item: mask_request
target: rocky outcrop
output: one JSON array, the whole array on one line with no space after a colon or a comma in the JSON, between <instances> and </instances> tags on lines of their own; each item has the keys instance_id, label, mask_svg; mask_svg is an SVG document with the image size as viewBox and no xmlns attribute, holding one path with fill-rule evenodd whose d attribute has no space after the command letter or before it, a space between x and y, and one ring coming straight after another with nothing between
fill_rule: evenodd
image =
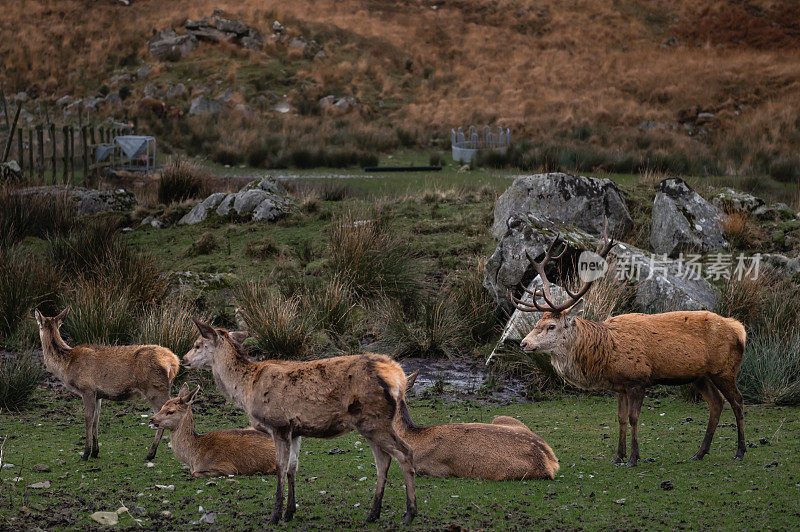
<instances>
[{"instance_id":1,"label":"rocky outcrop","mask_svg":"<svg viewBox=\"0 0 800 532\"><path fill-rule=\"evenodd\" d=\"M599 248L600 239L576 227L557 223L533 215L523 216L512 216L507 222L506 231L495 251L487 263L484 285L498 304L511 316L514 309L508 297L509 291L519 292L519 285L530 283L536 274L526 257L526 253L539 260L556 234L560 234L569 248L563 265L574 265L581 250ZM716 303L716 294L712 286L700 276L691 274L685 263L674 260L663 260L652 256L640 249L625 243L618 243L610 252L608 259L615 266L610 272L629 282L635 291L635 306L643 312L657 312L672 310L712 309ZM557 272L553 272L552 282L559 283Z\"/></svg>"},{"instance_id":2,"label":"rocky outcrop","mask_svg":"<svg viewBox=\"0 0 800 532\"><path fill-rule=\"evenodd\" d=\"M258 181L253 181L236 193L214 193L197 205L177 223L184 225L190 225L198 223L206 219L211 215L227 218L252 221L273 221L283 216L294 209L294 204L281 184L270 175Z\"/></svg>"},{"instance_id":3,"label":"rocky outcrop","mask_svg":"<svg viewBox=\"0 0 800 532\"><path fill-rule=\"evenodd\" d=\"M230 42L251 49L262 49L265 41L262 34L256 30L247 26L243 22L229 19L218 16L214 16L196 20L187 20L184 25L187 33L199 40L215 42Z\"/></svg>"},{"instance_id":4,"label":"rocky outcrop","mask_svg":"<svg viewBox=\"0 0 800 532\"><path fill-rule=\"evenodd\" d=\"M76 216L90 215L108 211L127 212L133 209L137 204L136 196L131 192L124 189L106 190L97 190L78 187L54 186L39 186L20 189L16 194L33 196L54 197L64 195L71 201Z\"/></svg>"},{"instance_id":5,"label":"rocky outcrop","mask_svg":"<svg viewBox=\"0 0 800 532\"><path fill-rule=\"evenodd\" d=\"M736 211L742 211L757 216L764 214L768 209L763 199L756 197L752 195L729 188L727 188L718 193L712 198L711 203L722 212L729 213Z\"/></svg>"},{"instance_id":6,"label":"rocky outcrop","mask_svg":"<svg viewBox=\"0 0 800 532\"><path fill-rule=\"evenodd\" d=\"M197 47L198 43L196 37L190 34L179 35L172 29L165 29L153 37L149 44L149 49L152 55L159 59L171 61L176 61L184 57Z\"/></svg>"},{"instance_id":7,"label":"rocky outcrop","mask_svg":"<svg viewBox=\"0 0 800 532\"><path fill-rule=\"evenodd\" d=\"M216 115L224 109L224 104L218 100L210 98L204 95L201 95L191 100L189 115L211 116Z\"/></svg>"},{"instance_id":8,"label":"rocky outcrop","mask_svg":"<svg viewBox=\"0 0 800 532\"><path fill-rule=\"evenodd\" d=\"M723 250L729 247L721 225L722 212L704 199L679 178L670 178L661 182L653 204L650 239L651 246L654 252L676 258L681 252L696 253L704 253Z\"/></svg>"},{"instance_id":9,"label":"rocky outcrop","mask_svg":"<svg viewBox=\"0 0 800 532\"><path fill-rule=\"evenodd\" d=\"M531 214L538 217L579 228L591 234L599 234L603 231L606 217L613 235L620 237L632 228L633 223L621 193L611 180L571 175L562 173L549 173L517 177L509 188L501 195L495 206L492 234L497 239L501 239L507 230L507 221L513 217L520 218Z\"/></svg>"}]
</instances>

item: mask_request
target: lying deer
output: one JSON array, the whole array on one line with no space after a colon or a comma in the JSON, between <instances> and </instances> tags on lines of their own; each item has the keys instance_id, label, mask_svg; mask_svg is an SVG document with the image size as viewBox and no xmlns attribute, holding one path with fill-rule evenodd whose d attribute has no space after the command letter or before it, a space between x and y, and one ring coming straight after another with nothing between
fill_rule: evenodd
<instances>
[{"instance_id":1,"label":"lying deer","mask_svg":"<svg viewBox=\"0 0 800 532\"><path fill-rule=\"evenodd\" d=\"M252 363L241 350L236 335L195 320L201 335L183 359L184 365L190 368L211 367L217 386L223 394L245 410L255 428L272 436L276 447L277 471L277 487L274 507L270 523L277 524L283 512L283 484L288 483L288 498L284 519L290 521L296 509L294 487L301 437L332 438L356 429L368 442L373 452L378 476L376 491L367 521L379 519L387 472L393 456L397 460L403 472L406 490L406 510L403 523L408 525L416 515L416 501L411 449L397 434L391 423L405 395L406 379L401 367L387 357L373 354L346 356L304 362L277 360Z\"/></svg>"},{"instance_id":2,"label":"lying deer","mask_svg":"<svg viewBox=\"0 0 800 532\"><path fill-rule=\"evenodd\" d=\"M400 414L395 421L395 428L400 436L410 445L414 453L414 466L418 474L441 477L481 478L491 480L553 479L559 468L559 463L552 450L543 439L535 434L519 420L505 416L496 416L491 423L456 423L421 427L416 425L411 418L405 400L400 404ZM407 390L411 389L419 371L407 377Z\"/></svg>"},{"instance_id":3,"label":"lying deer","mask_svg":"<svg viewBox=\"0 0 800 532\"><path fill-rule=\"evenodd\" d=\"M736 381L745 346L746 332L740 321L705 311L681 311L650 315L637 313L620 315L601 322L585 320L576 316L581 312L582 298L590 288L592 282L583 282L575 294L565 288L569 300L561 304L554 303L545 271L550 261L561 259L567 247L556 257L552 257L553 248L560 239L557 235L539 263L528 254L529 260L542 280L542 288L533 292L526 289L533 297L529 304L511 296L517 309L524 312L543 311L543 316L520 344L524 351L548 354L555 370L565 381L579 388L608 390L618 393L619 442L615 463L625 462L627 423L631 424L631 452L627 465L635 466L639 458L638 421L646 388L658 384L676 385L693 383L709 405L710 415L705 436L699 450L692 458L701 459L707 454L724 405L723 396L731 405L738 426L738 449L733 459L741 460L746 450L743 426L743 400ZM605 258L614 244L608 237L608 226L606 222L604 244L597 254Z\"/></svg>"},{"instance_id":4,"label":"lying deer","mask_svg":"<svg viewBox=\"0 0 800 532\"><path fill-rule=\"evenodd\" d=\"M275 445L270 435L251 429L220 430L200 436L195 432L194 418L191 404L200 387L191 391L185 382L176 398L168 400L157 414L151 419L151 427L162 430L166 429L170 430L172 448L177 458L183 463L189 466L191 475L196 478L211 476L237 475L275 474L276 470Z\"/></svg>"},{"instance_id":5,"label":"lying deer","mask_svg":"<svg viewBox=\"0 0 800 532\"><path fill-rule=\"evenodd\" d=\"M44 317L37 309L34 313L39 326L45 365L49 372L59 379L68 390L82 396L85 409L86 439L82 459L87 460L89 456L96 458L99 452L98 425L102 400L121 401L130 399L140 394L148 400L154 412L158 411L169 398L171 383L179 370L179 360L168 348L152 345L108 346L79 345L71 349L62 338L59 329L68 312L68 308L53 318ZM146 459L150 460L154 458L164 430L159 428Z\"/></svg>"}]
</instances>

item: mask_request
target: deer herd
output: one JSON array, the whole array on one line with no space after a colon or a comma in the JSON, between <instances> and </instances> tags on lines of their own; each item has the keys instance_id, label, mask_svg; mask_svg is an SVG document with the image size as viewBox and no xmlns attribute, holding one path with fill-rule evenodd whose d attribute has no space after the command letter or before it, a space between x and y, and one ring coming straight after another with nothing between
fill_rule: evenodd
<instances>
[{"instance_id":1,"label":"deer herd","mask_svg":"<svg viewBox=\"0 0 800 532\"><path fill-rule=\"evenodd\" d=\"M418 373L406 376L400 365L387 356L369 353L308 361L270 360L252 363L240 345L247 333L223 330L195 319L199 335L191 350L180 359L167 348L153 345L69 347L58 330L68 314L69 308L52 318L35 311L46 368L68 389L84 398L86 439L82 459L99 457L98 424L102 400L121 401L144 395L154 412L150 425L157 432L146 459L153 460L164 430L168 430L175 457L188 466L192 477L231 475L276 474L277 484L270 524L291 520L296 510L295 487L302 437L331 438L357 430L373 451L378 480L367 522L379 519L388 470L393 458L402 471L406 496L403 524L409 524L417 514L415 474L496 480L554 479L560 464L549 445L517 419L500 415L490 423L457 423L419 427L411 417L405 398ZM556 305L546 274L548 264L564 255L553 256L557 235L540 261L527 256L543 283L527 302L510 295L517 310L543 314L521 344L522 350L549 355L553 368L566 382L581 389L614 392L618 400L619 442L613 462L636 466L639 458L638 421L646 388L656 384L694 384L708 404L710 415L705 436L693 459L701 459L708 453L725 399L731 404L738 430L737 461L745 454L742 399L736 383L747 334L739 321L703 311L619 315L600 322L581 319L582 299L592 284L585 281L575 294L565 288L569 300ZM250 428L223 430L197 435L191 406L200 389L183 385L176 397L170 399L170 387L181 365L188 369L210 369L220 392L248 414ZM606 229L599 255L605 259L614 244ZM627 425L631 428L630 454L626 453ZM284 510L284 486L288 494Z\"/></svg>"}]
</instances>

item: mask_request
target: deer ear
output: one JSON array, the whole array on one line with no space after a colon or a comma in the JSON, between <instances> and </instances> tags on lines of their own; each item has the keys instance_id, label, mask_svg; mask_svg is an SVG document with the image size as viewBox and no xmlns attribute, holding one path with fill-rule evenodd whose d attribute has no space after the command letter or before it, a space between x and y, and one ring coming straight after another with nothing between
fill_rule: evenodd
<instances>
[{"instance_id":1,"label":"deer ear","mask_svg":"<svg viewBox=\"0 0 800 532\"><path fill-rule=\"evenodd\" d=\"M406 391L407 392L412 389L413 386L419 373L419 370L416 370L416 371L406 377L407 378Z\"/></svg>"},{"instance_id":2,"label":"deer ear","mask_svg":"<svg viewBox=\"0 0 800 532\"><path fill-rule=\"evenodd\" d=\"M193 400L195 396L199 391L200 390L200 386L198 385L194 390L188 393L184 398L185 401L189 403L193 402Z\"/></svg>"},{"instance_id":3,"label":"deer ear","mask_svg":"<svg viewBox=\"0 0 800 532\"><path fill-rule=\"evenodd\" d=\"M183 384L178 393L178 397L184 397L188 395L190 390L188 383L183 383Z\"/></svg>"},{"instance_id":4,"label":"deer ear","mask_svg":"<svg viewBox=\"0 0 800 532\"><path fill-rule=\"evenodd\" d=\"M217 336L218 336L216 330L211 326L192 317L192 321L194 322L198 329L202 337L211 340L216 340Z\"/></svg>"},{"instance_id":5,"label":"deer ear","mask_svg":"<svg viewBox=\"0 0 800 532\"><path fill-rule=\"evenodd\" d=\"M44 317L38 309L34 309L34 316L40 328L43 324Z\"/></svg>"},{"instance_id":6,"label":"deer ear","mask_svg":"<svg viewBox=\"0 0 800 532\"><path fill-rule=\"evenodd\" d=\"M70 310L70 307L66 307L65 309L54 318L59 324L63 323L64 320L68 314Z\"/></svg>"},{"instance_id":7,"label":"deer ear","mask_svg":"<svg viewBox=\"0 0 800 532\"><path fill-rule=\"evenodd\" d=\"M229 335L237 344L241 344L249 335L250 334L246 331L230 331Z\"/></svg>"},{"instance_id":8,"label":"deer ear","mask_svg":"<svg viewBox=\"0 0 800 532\"><path fill-rule=\"evenodd\" d=\"M584 299L580 299L574 304L566 311L571 324L573 322L574 318L582 316L584 311L585 307Z\"/></svg>"}]
</instances>

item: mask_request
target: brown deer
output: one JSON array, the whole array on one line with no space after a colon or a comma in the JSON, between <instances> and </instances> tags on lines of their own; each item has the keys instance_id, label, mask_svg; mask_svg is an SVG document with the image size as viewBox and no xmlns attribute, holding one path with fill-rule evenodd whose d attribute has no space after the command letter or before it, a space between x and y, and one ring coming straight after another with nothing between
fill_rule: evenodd
<instances>
[{"instance_id":1,"label":"brown deer","mask_svg":"<svg viewBox=\"0 0 800 532\"><path fill-rule=\"evenodd\" d=\"M403 523L409 525L417 513L411 448L398 436L391 423L405 395L406 379L401 367L388 357L373 354L344 356L306 362L275 360L253 363L248 359L231 333L194 320L201 334L183 360L184 365L191 368L210 367L220 391L246 411L254 428L273 437L276 449L277 467L277 487L274 507L270 522L277 525L283 512L283 484L288 483L288 497L284 520L291 520L296 509L294 487L301 437L333 438L356 429L369 443L375 458L378 480L372 505L367 521L379 519L387 472L393 456L397 460L403 472L406 490L406 510Z\"/></svg>"},{"instance_id":2,"label":"brown deer","mask_svg":"<svg viewBox=\"0 0 800 532\"><path fill-rule=\"evenodd\" d=\"M179 370L179 360L169 349L156 345L99 346L79 345L71 349L62 338L59 329L68 312L69 307L54 317L45 317L36 309L35 314L39 327L45 365L49 372L59 379L68 390L82 396L85 409L86 439L82 459L96 458L99 452L98 425L102 400L124 401L141 394L148 400L154 412L158 411L169 398L171 383ZM154 458L164 430L159 428L146 459L150 460Z\"/></svg>"},{"instance_id":3,"label":"brown deer","mask_svg":"<svg viewBox=\"0 0 800 532\"><path fill-rule=\"evenodd\" d=\"M496 416L491 423L455 423L421 427L416 425L411 418L405 400L400 404L400 413L395 420L395 430L411 447L414 453L414 464L417 474L444 477L478 478L493 480L553 479L559 468L559 463L552 450L543 439L535 434L519 420L505 416ZM411 389L419 371L407 377L407 390Z\"/></svg>"},{"instance_id":4,"label":"brown deer","mask_svg":"<svg viewBox=\"0 0 800 532\"><path fill-rule=\"evenodd\" d=\"M695 385L709 405L710 413L706 433L699 450L692 458L701 459L707 454L724 404L723 395L731 405L738 426L738 448L734 459L741 460L746 450L743 426L743 400L736 381L745 346L746 332L740 321L705 311L681 311L650 315L638 313L620 315L601 322L585 320L576 316L581 312L582 297L591 286L591 282L583 282L575 294L565 288L569 300L561 304L555 304L545 272L548 263L563 256L565 249L556 257L552 257L553 248L561 240L558 234L546 251L542 262L536 262L528 253L528 258L543 282L542 288L533 292L526 289L533 296L531 304L511 296L516 308L524 312L541 311L544 315L520 344L524 351L548 354L555 370L565 381L579 388L614 391L618 397L619 440L614 464L625 462L627 423L631 424L631 452L627 465L635 466L639 460L638 422L645 391L650 386L657 384L677 385L691 383ZM597 254L605 258L614 244L608 237L608 226L606 222L604 244Z\"/></svg>"},{"instance_id":5,"label":"brown deer","mask_svg":"<svg viewBox=\"0 0 800 532\"><path fill-rule=\"evenodd\" d=\"M155 414L150 423L153 428L170 430L172 448L178 460L189 466L191 475L196 478L211 476L236 475L276 474L276 453L273 439L268 435L250 428L246 429L221 430L198 436L195 430L194 418L191 405L200 387L190 391L189 386L184 383L176 398L168 400L157 414Z\"/></svg>"}]
</instances>

